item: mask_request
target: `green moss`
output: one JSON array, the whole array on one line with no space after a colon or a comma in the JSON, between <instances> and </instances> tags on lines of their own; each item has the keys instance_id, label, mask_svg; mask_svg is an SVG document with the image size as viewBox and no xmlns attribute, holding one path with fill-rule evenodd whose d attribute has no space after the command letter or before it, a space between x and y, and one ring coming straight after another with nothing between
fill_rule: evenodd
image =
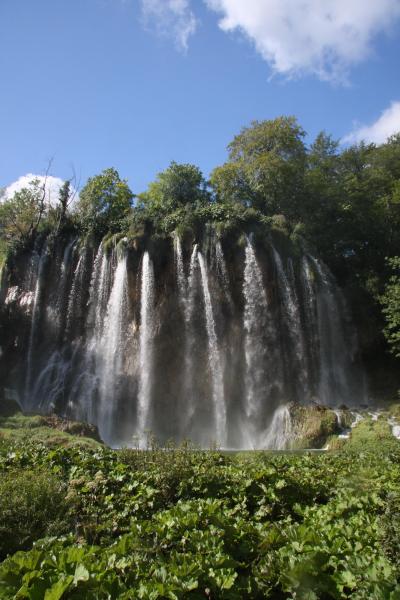
<instances>
[{"instance_id":1,"label":"green moss","mask_svg":"<svg viewBox=\"0 0 400 600\"><path fill-rule=\"evenodd\" d=\"M392 445L394 439L391 430L391 428L385 417L381 417L376 420L372 420L371 416L365 415L363 419L357 426L353 428L348 444L346 444L346 449L353 451L370 450L372 446L379 446L380 452L385 445Z\"/></svg>"},{"instance_id":2,"label":"green moss","mask_svg":"<svg viewBox=\"0 0 400 600\"><path fill-rule=\"evenodd\" d=\"M292 419L292 438L291 449L320 448L326 444L328 437L338 432L337 418L334 412L328 408L317 405L313 406L300 406L296 405L291 409Z\"/></svg>"},{"instance_id":3,"label":"green moss","mask_svg":"<svg viewBox=\"0 0 400 600\"><path fill-rule=\"evenodd\" d=\"M0 418L0 437L2 441L7 442L15 441L19 443L28 442L33 442L42 443L48 446L56 446L60 445L65 447L80 446L94 449L100 446L100 442L92 438L81 435L83 430L85 433L88 429L86 425L75 422L69 422L69 431L63 431L57 428L48 420L53 418L36 415L27 416L20 413L11 416Z\"/></svg>"}]
</instances>

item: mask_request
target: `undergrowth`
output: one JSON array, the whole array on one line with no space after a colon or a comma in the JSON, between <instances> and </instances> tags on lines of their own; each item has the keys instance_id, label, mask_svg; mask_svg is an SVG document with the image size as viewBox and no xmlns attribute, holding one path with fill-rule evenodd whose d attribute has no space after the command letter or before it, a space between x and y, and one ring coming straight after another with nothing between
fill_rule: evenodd
<instances>
[{"instance_id":1,"label":"undergrowth","mask_svg":"<svg viewBox=\"0 0 400 600\"><path fill-rule=\"evenodd\" d=\"M0 526L3 556L9 554L0 565L0 597L6 599L154 599L161 598L288 599L396 599L400 597L399 546L400 443L393 438L385 419L365 419L354 430L351 438L340 451L321 453L254 453L224 454L216 450L198 451L189 444L159 448L153 441L146 452L137 448L114 451L101 446L54 446L34 441L3 439L0 444Z\"/></svg>"}]
</instances>

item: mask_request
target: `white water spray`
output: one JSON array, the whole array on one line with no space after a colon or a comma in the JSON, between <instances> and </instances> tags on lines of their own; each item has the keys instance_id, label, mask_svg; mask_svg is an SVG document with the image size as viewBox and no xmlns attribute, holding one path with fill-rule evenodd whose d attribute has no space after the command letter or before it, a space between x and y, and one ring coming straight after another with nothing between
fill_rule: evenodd
<instances>
[{"instance_id":1,"label":"white water spray","mask_svg":"<svg viewBox=\"0 0 400 600\"><path fill-rule=\"evenodd\" d=\"M153 367L153 339L154 317L154 276L153 265L147 250L143 255L141 281L141 314L139 359L140 363L140 374L138 400L137 423L138 434L142 437L148 424L151 406Z\"/></svg>"},{"instance_id":2,"label":"white water spray","mask_svg":"<svg viewBox=\"0 0 400 600\"><path fill-rule=\"evenodd\" d=\"M116 384L122 372L124 350L123 343L126 325L127 297L127 258L124 254L118 262L114 277L113 285L109 299L103 333L100 342L101 364L99 393L100 391L100 404L98 414L98 424L100 433L103 439L109 440L111 436L113 410L115 406L116 394Z\"/></svg>"},{"instance_id":3,"label":"white water spray","mask_svg":"<svg viewBox=\"0 0 400 600\"><path fill-rule=\"evenodd\" d=\"M278 283L281 294L283 306L286 313L288 327L291 340L291 358L292 364L297 366L297 373L298 383L301 389L303 399L308 396L309 390L305 344L304 335L302 329L299 304L294 284L294 276L292 271L290 281L283 267L282 260L276 249L272 247L276 267L278 274Z\"/></svg>"},{"instance_id":4,"label":"white water spray","mask_svg":"<svg viewBox=\"0 0 400 600\"><path fill-rule=\"evenodd\" d=\"M206 266L202 254L198 251L198 259L200 268L202 283L205 310L209 352L209 362L212 378L212 392L215 414L217 442L224 448L227 434L226 429L226 424L227 418L224 394L223 373L220 354L216 332L211 299L208 282L208 278Z\"/></svg>"},{"instance_id":5,"label":"white water spray","mask_svg":"<svg viewBox=\"0 0 400 600\"><path fill-rule=\"evenodd\" d=\"M290 411L288 406L279 406L275 411L270 425L263 438L263 444L266 449L282 450L287 449L288 445L289 445L292 432L292 425Z\"/></svg>"},{"instance_id":6,"label":"white water spray","mask_svg":"<svg viewBox=\"0 0 400 600\"><path fill-rule=\"evenodd\" d=\"M265 366L266 350L264 342L264 333L263 329L266 324L265 320L268 310L268 305L262 278L262 274L257 262L252 244L248 239L245 251L245 264L243 286L243 293L245 301L244 316L245 344L246 376L246 392L245 413L248 418L256 418L260 416L260 411L265 395L264 383L265 379ZM250 433L250 438L255 434Z\"/></svg>"}]
</instances>

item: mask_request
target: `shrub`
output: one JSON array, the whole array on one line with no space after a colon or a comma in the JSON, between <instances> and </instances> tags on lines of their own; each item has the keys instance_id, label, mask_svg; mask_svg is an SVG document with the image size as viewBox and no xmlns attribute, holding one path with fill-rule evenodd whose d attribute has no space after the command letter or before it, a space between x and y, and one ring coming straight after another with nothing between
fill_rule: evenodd
<instances>
[{"instance_id":1,"label":"shrub","mask_svg":"<svg viewBox=\"0 0 400 600\"><path fill-rule=\"evenodd\" d=\"M67 524L67 506L65 500L65 485L55 476L47 472L36 470L30 471L20 470L3 473L0 482L0 559L4 559L7 554L12 554L18 550L30 548L34 541L47 535L57 535L66 530Z\"/></svg>"}]
</instances>

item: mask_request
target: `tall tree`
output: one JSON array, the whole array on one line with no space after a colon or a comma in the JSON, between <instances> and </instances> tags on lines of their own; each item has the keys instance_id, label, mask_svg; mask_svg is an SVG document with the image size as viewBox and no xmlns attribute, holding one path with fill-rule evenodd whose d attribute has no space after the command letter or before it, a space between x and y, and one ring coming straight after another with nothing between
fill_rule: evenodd
<instances>
[{"instance_id":1,"label":"tall tree","mask_svg":"<svg viewBox=\"0 0 400 600\"><path fill-rule=\"evenodd\" d=\"M108 168L98 175L88 179L80 194L79 202L77 203L76 212L79 223L83 231L92 233L101 236L108 232L116 232L120 231L131 209L133 194L126 181L121 179L117 171L113 168Z\"/></svg>"},{"instance_id":2,"label":"tall tree","mask_svg":"<svg viewBox=\"0 0 400 600\"><path fill-rule=\"evenodd\" d=\"M400 358L400 257L394 257L388 261L394 272L385 287L384 293L381 297L381 302L386 322L384 333L391 349L394 355Z\"/></svg>"},{"instance_id":3,"label":"tall tree","mask_svg":"<svg viewBox=\"0 0 400 600\"><path fill-rule=\"evenodd\" d=\"M305 133L294 117L280 117L269 121L255 121L234 138L228 147L229 159L226 164L214 170L211 176L211 181L219 198L224 201L237 200L248 206L252 206L269 215L279 213L296 222L302 211L301 202L303 195L304 177L306 165L306 150L303 140Z\"/></svg>"},{"instance_id":4,"label":"tall tree","mask_svg":"<svg viewBox=\"0 0 400 600\"><path fill-rule=\"evenodd\" d=\"M15 193L12 197L4 201L0 205L0 235L6 241L8 245L14 246L20 244L27 244L33 239L39 228L48 208L46 201L46 177L43 181L36 179L32 180L27 187L23 188Z\"/></svg>"}]
</instances>

